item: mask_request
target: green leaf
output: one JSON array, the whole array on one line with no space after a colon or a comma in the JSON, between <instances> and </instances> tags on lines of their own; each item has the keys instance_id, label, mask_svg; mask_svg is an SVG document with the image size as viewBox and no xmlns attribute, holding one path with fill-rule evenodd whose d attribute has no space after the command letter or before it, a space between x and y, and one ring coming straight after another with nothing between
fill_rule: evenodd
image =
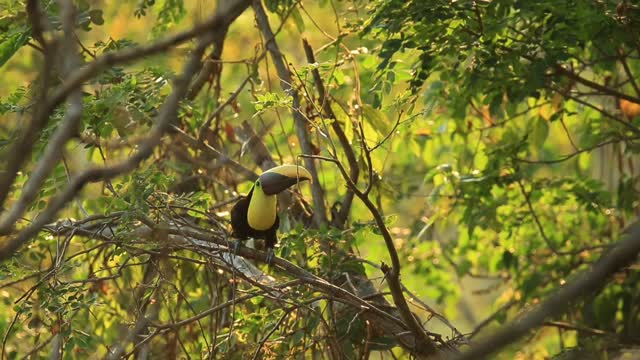
<instances>
[{"instance_id":1,"label":"green leaf","mask_svg":"<svg viewBox=\"0 0 640 360\"><path fill-rule=\"evenodd\" d=\"M365 103L362 110L364 117L375 131L382 136L386 136L388 134L390 127L389 121L385 113Z\"/></svg>"},{"instance_id":2,"label":"green leaf","mask_svg":"<svg viewBox=\"0 0 640 360\"><path fill-rule=\"evenodd\" d=\"M0 43L0 67L2 67L22 46L27 43L30 36L27 32L22 33L17 33L10 36L4 39Z\"/></svg>"},{"instance_id":3,"label":"green leaf","mask_svg":"<svg viewBox=\"0 0 640 360\"><path fill-rule=\"evenodd\" d=\"M334 80L336 83L336 84L340 86L345 84L345 78L344 73L342 70L338 69L336 69L333 74Z\"/></svg>"},{"instance_id":4,"label":"green leaf","mask_svg":"<svg viewBox=\"0 0 640 360\"><path fill-rule=\"evenodd\" d=\"M533 125L530 133L530 137L531 143L536 150L538 151L542 150L542 148L549 134L549 128L548 121L541 117L537 117L537 118L533 120Z\"/></svg>"},{"instance_id":5,"label":"green leaf","mask_svg":"<svg viewBox=\"0 0 640 360\"><path fill-rule=\"evenodd\" d=\"M304 20L301 15L298 9L294 8L291 12L291 18L294 22L298 31L302 34L305 30L305 25Z\"/></svg>"},{"instance_id":6,"label":"green leaf","mask_svg":"<svg viewBox=\"0 0 640 360\"><path fill-rule=\"evenodd\" d=\"M90 16L92 22L97 25L102 25L104 24L103 11L100 9L94 9L89 12L89 16Z\"/></svg>"}]
</instances>

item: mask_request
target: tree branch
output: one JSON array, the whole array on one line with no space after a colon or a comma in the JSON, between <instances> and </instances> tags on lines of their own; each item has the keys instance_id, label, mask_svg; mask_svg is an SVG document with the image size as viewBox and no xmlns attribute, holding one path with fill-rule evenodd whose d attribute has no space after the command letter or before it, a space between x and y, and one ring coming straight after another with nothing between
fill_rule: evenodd
<instances>
[{"instance_id":1,"label":"tree branch","mask_svg":"<svg viewBox=\"0 0 640 360\"><path fill-rule=\"evenodd\" d=\"M281 86L284 92L292 96L293 100L292 111L296 132L303 154L313 154L311 144L306 127L306 121L300 110L301 103L299 93L292 85L292 76L285 63L283 54L281 53L269 24L267 16L260 0L253 0L253 8L255 13L258 26L266 41L266 47L270 54L279 77ZM320 183L315 164L311 158L305 158L305 166L311 174L313 182L311 186L314 208L314 222L318 225L323 224L327 222L326 213L326 208L324 202L324 193Z\"/></svg>"},{"instance_id":2,"label":"tree branch","mask_svg":"<svg viewBox=\"0 0 640 360\"><path fill-rule=\"evenodd\" d=\"M4 173L0 172L0 210L4 203L22 165L32 152L35 142L40 135L41 131L47 123L51 112L45 105L49 99L48 96L49 88L53 80L53 75L55 60L55 56L58 51L57 40L45 41L42 33L44 30L44 16L37 0L30 0L27 4L27 10L35 38L39 37L44 50L44 62L42 67L40 92L33 106L33 115L31 121L13 145L12 149L8 153L13 155L8 158Z\"/></svg>"},{"instance_id":3,"label":"tree branch","mask_svg":"<svg viewBox=\"0 0 640 360\"><path fill-rule=\"evenodd\" d=\"M72 93L65 116L50 139L39 161L32 172L18 199L9 211L0 216L0 235L6 235L10 233L18 220L23 214L27 207L31 204L38 194L41 186L59 159L65 143L77 132L82 116L82 87L78 87ZM74 23L76 11L72 3L65 1L62 6L63 12L62 16L65 39L61 44L60 61L62 65L62 73L65 74L78 66L79 62L75 44Z\"/></svg>"},{"instance_id":4,"label":"tree branch","mask_svg":"<svg viewBox=\"0 0 640 360\"><path fill-rule=\"evenodd\" d=\"M56 107L71 94L79 89L85 81L87 81L104 69L119 63L124 63L163 51L222 25L229 21L229 14L234 14L241 8L246 8L245 0L241 0L227 7L227 12L217 14L205 22L197 24L191 29L166 38L150 45L137 47L117 52L111 52L99 57L92 62L73 72L66 78L66 82L49 96L46 96L49 85L52 69L51 50L45 51L45 61L43 74L43 84L40 98L36 105L31 123L22 136L15 144L11 152L14 156L10 157L4 176L0 176L0 206L3 204L22 164L31 152L34 142ZM83 183L102 176L101 171L94 169L80 176L87 178L79 182ZM33 14L40 14L37 2L30 3ZM82 184L70 184L69 195L73 197L77 192L70 188L74 186L81 188ZM0 250L0 259L5 259L5 250ZM48 219L40 223L40 227L52 220ZM213 36L210 32L208 36L210 42ZM114 173L111 169L106 171L106 173ZM35 235L36 231L31 233L29 237ZM60 207L64 204L69 200L65 200ZM13 242L13 246L20 246ZM1 244L0 248L4 248Z\"/></svg>"},{"instance_id":5,"label":"tree branch","mask_svg":"<svg viewBox=\"0 0 640 360\"><path fill-rule=\"evenodd\" d=\"M346 156L349 164L349 175L352 182L357 185L359 173L358 163L350 143L337 119L333 110L323 82L318 69L314 67L311 72L318 92L319 100L326 117L333 120L330 123L331 127L336 134ZM347 192L344 198L339 212L336 217L332 219L333 225L339 228L343 228L350 212L354 194L353 190L347 186ZM313 50L307 40L303 38L303 44L308 64L315 64L316 62Z\"/></svg>"},{"instance_id":6,"label":"tree branch","mask_svg":"<svg viewBox=\"0 0 640 360\"><path fill-rule=\"evenodd\" d=\"M225 39L230 25L251 5L251 0L222 0L217 3L215 15L219 15L223 14L225 21L213 30L213 49L205 61L200 72L194 79L188 93L186 98L190 100L194 100L202 88L209 80L211 76L217 70L220 74L222 64L216 61L221 59L221 55L223 50ZM229 9L230 5L233 8Z\"/></svg>"},{"instance_id":7,"label":"tree branch","mask_svg":"<svg viewBox=\"0 0 640 360\"><path fill-rule=\"evenodd\" d=\"M584 326L576 325L564 322L556 321L545 321L542 326L551 327L555 327L561 329L580 332L590 335L607 336L615 336L615 334L598 329L591 328Z\"/></svg>"},{"instance_id":8,"label":"tree branch","mask_svg":"<svg viewBox=\"0 0 640 360\"><path fill-rule=\"evenodd\" d=\"M621 241L609 251L602 256L591 268L583 272L552 295L540 305L525 315L520 319L501 328L493 335L475 345L471 349L455 359L460 360L470 360L483 359L494 353L528 333L532 329L544 324L545 319L558 316L565 312L572 302L580 298L596 291L605 284L606 280L612 275L637 259L640 248L640 223L635 223L628 230Z\"/></svg>"},{"instance_id":9,"label":"tree branch","mask_svg":"<svg viewBox=\"0 0 640 360\"><path fill-rule=\"evenodd\" d=\"M151 261L147 263L147 267L144 271L143 280L139 287L134 291L134 295L132 300L136 302L141 301L136 310L138 317L134 325L125 337L109 348L108 354L105 358L108 360L113 360L122 359L124 353L129 345L138 343L138 338L143 335L151 321L146 315L148 311L147 309L150 304L154 293L159 292L159 285L153 285L159 275L158 266L158 262L161 261L158 256L152 256ZM152 287L152 295L145 298L145 291ZM157 303L151 304L153 309L148 312L157 312Z\"/></svg>"},{"instance_id":10,"label":"tree branch","mask_svg":"<svg viewBox=\"0 0 640 360\"><path fill-rule=\"evenodd\" d=\"M211 158L220 161L216 165L220 167L227 165L234 171L244 176L247 180L254 181L258 178L257 174L218 150L203 142L199 141L174 125L172 128L174 132L181 140L197 149L201 150Z\"/></svg>"},{"instance_id":11,"label":"tree branch","mask_svg":"<svg viewBox=\"0 0 640 360\"><path fill-rule=\"evenodd\" d=\"M151 254L189 251L212 260L216 267L224 269L224 272L237 274L251 284L269 290L269 295L279 298L290 293L284 290L280 291L274 278L260 270L247 259L262 261L266 260L266 252L245 247L241 248L237 257L230 251L231 245L223 232L202 229L186 222L163 215L162 220L156 223L144 216L137 216L142 224L133 229L127 237L144 240L149 244L153 244L154 248L144 248ZM272 269L327 295L330 299L346 304L362 312L363 319L369 321L386 335L394 337L406 350L421 356L429 355L420 352L421 348L417 344L417 340L397 314L396 309L389 306L384 297L378 294L367 279L359 280L353 278L356 282L351 291L342 286L335 285L281 258L275 257ZM130 252L134 254L141 249L114 241L114 230L106 225L116 221L121 214L114 214L110 216L93 216L77 221L66 220L46 226L55 235L65 235L73 232L77 235L92 237L123 246ZM153 240L158 233L167 234L167 241L159 243ZM364 286L358 282L363 281Z\"/></svg>"},{"instance_id":12,"label":"tree branch","mask_svg":"<svg viewBox=\"0 0 640 360\"><path fill-rule=\"evenodd\" d=\"M205 130L208 129L211 123L215 118L219 116L222 111L230 104L235 101L237 97L242 91L246 85L246 84L250 82L251 78L249 75L245 79L231 95L221 104L217 107L211 115L210 115L202 126L200 126L198 133L199 133L198 138L201 141L203 141L205 134Z\"/></svg>"},{"instance_id":13,"label":"tree branch","mask_svg":"<svg viewBox=\"0 0 640 360\"><path fill-rule=\"evenodd\" d=\"M372 215L381 234L385 242L392 264L391 268L385 264L381 267L384 273L395 304L397 306L403 321L415 337L416 341L415 346L419 353L431 355L437 354L438 350L434 343L429 337L416 317L412 313L404 296L400 279L400 263L397 251L394 246L393 239L386 226L383 218L375 205L369 198L367 194L359 190L350 178L341 162L335 158L331 158L309 155L301 155L304 157L309 157L330 162L336 164L343 177L355 194L364 204Z\"/></svg>"},{"instance_id":14,"label":"tree branch","mask_svg":"<svg viewBox=\"0 0 640 360\"><path fill-rule=\"evenodd\" d=\"M630 138L622 138L624 139L616 138L610 139L586 148L580 149L572 153L563 156L557 159L549 160L534 160L518 158L514 158L515 161L524 163L533 164L557 164L569 160L574 157L580 154L585 152L589 152L607 145L612 144L616 144L622 142L635 140L640 139L640 137L634 137Z\"/></svg>"},{"instance_id":15,"label":"tree branch","mask_svg":"<svg viewBox=\"0 0 640 360\"><path fill-rule=\"evenodd\" d=\"M553 89L562 95L578 103L588 107L597 111L604 116L613 120L632 131L636 135L640 135L640 130L635 126L629 122L614 115L586 101L572 95L566 91L561 91L557 89Z\"/></svg>"},{"instance_id":16,"label":"tree branch","mask_svg":"<svg viewBox=\"0 0 640 360\"><path fill-rule=\"evenodd\" d=\"M59 194L53 198L43 212L27 227L13 237L7 239L0 244L0 261L4 261L10 257L25 243L38 233L46 224L50 223L60 210L81 191L88 182L109 179L137 168L138 164L150 156L164 134L170 127L173 120L178 116L178 104L185 96L192 76L201 67L201 58L207 45L211 40L211 35L200 40L181 76L174 80L174 88L161 108L148 137L145 142L140 145L138 151L128 159L112 166L88 169L71 179L69 185Z\"/></svg>"},{"instance_id":17,"label":"tree branch","mask_svg":"<svg viewBox=\"0 0 640 360\"><path fill-rule=\"evenodd\" d=\"M611 88L606 86L584 78L572 71L567 69L561 65L558 64L553 67L556 69L556 72L569 78L570 79L608 95L623 99L636 103L640 103L640 98L623 93Z\"/></svg>"},{"instance_id":18,"label":"tree branch","mask_svg":"<svg viewBox=\"0 0 640 360\"><path fill-rule=\"evenodd\" d=\"M42 13L40 6L40 1L36 0L28 0L26 4L26 11L31 27L31 31L32 37L38 41L42 47L43 51L47 48L49 44L44 38L43 34L45 30L45 18Z\"/></svg>"},{"instance_id":19,"label":"tree branch","mask_svg":"<svg viewBox=\"0 0 640 360\"><path fill-rule=\"evenodd\" d=\"M636 93L636 95L640 97L640 88L636 82L635 78L630 68L626 59L626 56L621 48L618 48L617 51L619 59L627 76L632 86Z\"/></svg>"}]
</instances>

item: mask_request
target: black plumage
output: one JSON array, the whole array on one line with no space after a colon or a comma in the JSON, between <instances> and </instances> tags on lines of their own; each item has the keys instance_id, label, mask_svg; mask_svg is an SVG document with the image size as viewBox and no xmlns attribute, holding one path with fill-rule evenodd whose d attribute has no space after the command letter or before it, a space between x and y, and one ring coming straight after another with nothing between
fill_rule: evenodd
<instances>
[{"instance_id":1,"label":"black plumage","mask_svg":"<svg viewBox=\"0 0 640 360\"><path fill-rule=\"evenodd\" d=\"M277 202L276 195L301 181L311 181L311 173L303 167L295 165L281 165L268 170L261 174L255 181L253 186L247 195L240 198L232 208L231 213L232 236L236 238L234 251L237 255L243 240L249 238L264 239L267 252L266 263L270 265L274 257L274 248L277 243L277 232L279 225L279 218L277 214Z\"/></svg>"},{"instance_id":2,"label":"black plumage","mask_svg":"<svg viewBox=\"0 0 640 360\"><path fill-rule=\"evenodd\" d=\"M253 192L253 187L246 196L241 197L231 210L231 224L233 231L231 235L241 241L250 238L265 240L265 243L267 250L273 249L277 243L277 232L279 225L279 218L277 214L276 215L274 224L268 230L256 230L250 227L248 221L247 216L250 202Z\"/></svg>"}]
</instances>

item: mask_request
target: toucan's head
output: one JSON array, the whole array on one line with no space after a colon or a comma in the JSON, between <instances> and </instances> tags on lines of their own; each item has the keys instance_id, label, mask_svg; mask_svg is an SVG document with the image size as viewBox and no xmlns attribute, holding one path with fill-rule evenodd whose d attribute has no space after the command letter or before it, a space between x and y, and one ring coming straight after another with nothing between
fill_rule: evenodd
<instances>
[{"instance_id":1,"label":"toucan's head","mask_svg":"<svg viewBox=\"0 0 640 360\"><path fill-rule=\"evenodd\" d=\"M301 181L306 180L313 181L310 172L302 166L292 165L281 165L268 170L261 174L256 181L255 186L261 188L265 195L274 195L283 191Z\"/></svg>"}]
</instances>

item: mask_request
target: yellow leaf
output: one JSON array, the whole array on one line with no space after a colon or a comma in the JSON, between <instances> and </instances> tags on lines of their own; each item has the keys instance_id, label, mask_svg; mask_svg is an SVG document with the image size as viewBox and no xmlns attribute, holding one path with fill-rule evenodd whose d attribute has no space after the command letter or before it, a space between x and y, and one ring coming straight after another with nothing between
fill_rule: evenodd
<instances>
[{"instance_id":1,"label":"yellow leaf","mask_svg":"<svg viewBox=\"0 0 640 360\"><path fill-rule=\"evenodd\" d=\"M620 99L619 103L620 107L621 110L625 117L631 119L639 115L640 115L640 104L635 103L635 102L628 101L624 99Z\"/></svg>"},{"instance_id":2,"label":"yellow leaf","mask_svg":"<svg viewBox=\"0 0 640 360\"><path fill-rule=\"evenodd\" d=\"M553 113L552 111L552 107L548 104L546 104L540 107L538 112L539 114L543 119L548 121Z\"/></svg>"},{"instance_id":3,"label":"yellow leaf","mask_svg":"<svg viewBox=\"0 0 640 360\"><path fill-rule=\"evenodd\" d=\"M564 101L564 97L560 93L556 93L551 100L551 105L553 109L553 110L557 111L561 109Z\"/></svg>"}]
</instances>

